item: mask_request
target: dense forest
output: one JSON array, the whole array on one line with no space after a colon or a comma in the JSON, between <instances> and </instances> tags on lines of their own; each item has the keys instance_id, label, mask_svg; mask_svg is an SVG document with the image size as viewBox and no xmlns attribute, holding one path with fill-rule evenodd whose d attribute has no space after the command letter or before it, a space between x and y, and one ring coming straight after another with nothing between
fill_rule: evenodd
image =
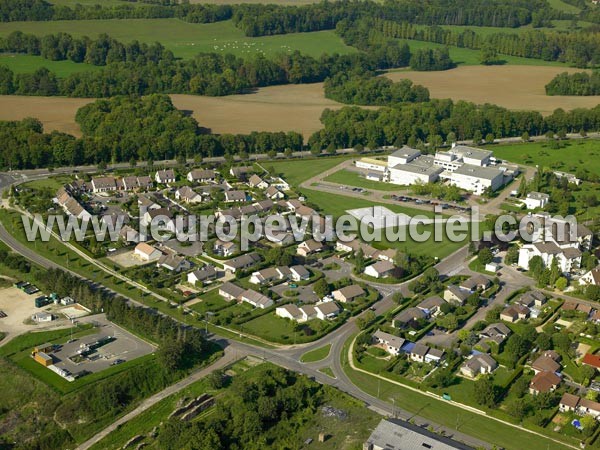
<instances>
[{"instance_id":1,"label":"dense forest","mask_svg":"<svg viewBox=\"0 0 600 450\"><path fill-rule=\"evenodd\" d=\"M429 101L429 91L421 85L413 85L411 80L402 80L397 82L393 82L387 78L381 77L374 77L370 74L358 75L353 76L342 73L339 73L326 80L324 87L325 96L342 103L360 105L376 105L381 106L407 102L424 102Z\"/></svg>"},{"instance_id":2,"label":"dense forest","mask_svg":"<svg viewBox=\"0 0 600 450\"><path fill-rule=\"evenodd\" d=\"M436 71L447 70L456 66L450 57L448 48L440 48L438 49L418 49L411 55L410 62L410 66L413 70L420 71Z\"/></svg>"},{"instance_id":3,"label":"dense forest","mask_svg":"<svg viewBox=\"0 0 600 450\"><path fill-rule=\"evenodd\" d=\"M600 73L598 72L589 73L583 72L570 74L566 72L558 75L545 86L546 94L549 95L566 95L585 96L600 95Z\"/></svg>"},{"instance_id":4,"label":"dense forest","mask_svg":"<svg viewBox=\"0 0 600 450\"><path fill-rule=\"evenodd\" d=\"M67 134L58 132L44 133L41 123L35 119L10 122L0 122L0 139L4 144L0 152L0 167L25 168L64 166L105 162L127 162L133 160L155 160L180 157L217 156L232 154L245 155L252 153L290 150L294 152L303 148L303 136L294 132L254 132L248 135L213 135L198 126L196 121L174 108L169 97L162 94L144 97L113 98L109 100L100 100L81 109L76 116L85 136L79 139Z\"/></svg>"},{"instance_id":5,"label":"dense forest","mask_svg":"<svg viewBox=\"0 0 600 450\"><path fill-rule=\"evenodd\" d=\"M567 112L559 109L545 118L539 112L525 111L511 111L495 105L476 105L471 102L433 99L429 102L397 105L393 107L384 107L377 110L368 110L355 107L346 107L336 111L325 110L321 118L325 128L310 136L309 145L313 148L346 148L361 145L371 148L387 145L401 146L407 144L414 147L420 142L443 141L450 132L460 140L489 135L499 138L511 136L520 136L524 133L531 135L540 135L550 131L578 132L600 129L600 106L589 109L577 109Z\"/></svg>"}]
</instances>

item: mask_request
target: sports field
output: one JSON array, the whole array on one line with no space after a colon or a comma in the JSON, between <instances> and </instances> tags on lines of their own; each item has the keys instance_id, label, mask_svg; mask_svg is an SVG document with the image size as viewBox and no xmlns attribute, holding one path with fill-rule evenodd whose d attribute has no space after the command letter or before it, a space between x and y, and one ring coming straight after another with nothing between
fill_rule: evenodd
<instances>
[{"instance_id":1,"label":"sports field","mask_svg":"<svg viewBox=\"0 0 600 450\"><path fill-rule=\"evenodd\" d=\"M231 53L241 57L251 57L259 54L270 56L281 53L287 53L297 50L309 55L318 56L324 53L349 53L357 50L345 45L333 31L326 31L251 38L245 37L242 31L235 27L232 21L226 21L208 24L195 24L175 19L124 19L122 20L86 20L31 22L12 22L0 23L0 36L5 36L16 30L41 36L54 33L63 32L78 36L95 37L102 33L107 33L112 37L123 42L137 41L149 43L159 42L174 53L176 57L191 58L201 52Z\"/></svg>"},{"instance_id":2,"label":"sports field","mask_svg":"<svg viewBox=\"0 0 600 450\"><path fill-rule=\"evenodd\" d=\"M386 76L393 80L409 79L428 88L433 98L450 98L454 100L466 100L480 104L489 103L515 110L534 110L539 111L543 114L550 114L557 108L562 108L566 110L595 107L600 101L600 96L579 97L575 96L545 96L545 85L558 74L564 72L580 72L581 69L558 67L530 66L483 66L479 65L460 67L446 71L427 72L399 71L389 72Z\"/></svg>"}]
</instances>

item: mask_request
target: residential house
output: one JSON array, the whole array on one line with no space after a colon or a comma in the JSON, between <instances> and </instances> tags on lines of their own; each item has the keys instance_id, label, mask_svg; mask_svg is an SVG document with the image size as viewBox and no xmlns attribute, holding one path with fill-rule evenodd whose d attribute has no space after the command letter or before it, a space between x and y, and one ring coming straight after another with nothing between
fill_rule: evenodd
<instances>
[{"instance_id":1,"label":"residential house","mask_svg":"<svg viewBox=\"0 0 600 450\"><path fill-rule=\"evenodd\" d=\"M265 181L259 176L255 174L254 174L249 178L248 183L248 185L252 188L261 189L265 189L269 187L269 184Z\"/></svg>"},{"instance_id":2,"label":"residential house","mask_svg":"<svg viewBox=\"0 0 600 450\"><path fill-rule=\"evenodd\" d=\"M203 284L211 280L215 280L217 277L217 271L214 266L210 265L206 265L201 268L195 270L187 274L187 280L189 284L195 285L198 283Z\"/></svg>"},{"instance_id":3,"label":"residential house","mask_svg":"<svg viewBox=\"0 0 600 450\"><path fill-rule=\"evenodd\" d=\"M238 202L242 202L246 201L246 194L244 191L236 190L230 190L225 192L225 202L228 203Z\"/></svg>"},{"instance_id":4,"label":"residential house","mask_svg":"<svg viewBox=\"0 0 600 450\"><path fill-rule=\"evenodd\" d=\"M444 358L446 353L442 350L434 348L430 348L426 355L425 356L425 363L438 365Z\"/></svg>"},{"instance_id":5,"label":"residential house","mask_svg":"<svg viewBox=\"0 0 600 450\"><path fill-rule=\"evenodd\" d=\"M591 270L586 273L579 279L579 283L583 285L596 285L596 286L600 285L600 267L598 267Z\"/></svg>"},{"instance_id":6,"label":"residential house","mask_svg":"<svg viewBox=\"0 0 600 450\"><path fill-rule=\"evenodd\" d=\"M298 245L296 253L301 256L305 257L315 253L321 252L325 247L322 243L317 241L313 239L310 239L303 242Z\"/></svg>"},{"instance_id":7,"label":"residential house","mask_svg":"<svg viewBox=\"0 0 600 450\"><path fill-rule=\"evenodd\" d=\"M141 211L143 209L147 211L151 210L160 209L161 205L156 202L151 198L147 195L138 195L138 205Z\"/></svg>"},{"instance_id":8,"label":"residential house","mask_svg":"<svg viewBox=\"0 0 600 450\"><path fill-rule=\"evenodd\" d=\"M261 257L256 253L248 253L229 260L223 262L223 266L224 270L234 273L238 270L244 270L249 268L261 261Z\"/></svg>"},{"instance_id":9,"label":"residential house","mask_svg":"<svg viewBox=\"0 0 600 450\"><path fill-rule=\"evenodd\" d=\"M501 323L494 323L489 325L483 330L478 334L479 338L485 341L491 341L495 342L499 345L503 343L511 333L511 330L505 324Z\"/></svg>"},{"instance_id":10,"label":"residential house","mask_svg":"<svg viewBox=\"0 0 600 450\"><path fill-rule=\"evenodd\" d=\"M155 181L160 184L167 184L174 183L176 180L175 172L171 169L167 169L165 170L160 170L156 172L155 177Z\"/></svg>"},{"instance_id":11,"label":"residential house","mask_svg":"<svg viewBox=\"0 0 600 450\"><path fill-rule=\"evenodd\" d=\"M332 301L327 302L320 302L315 304L314 307L316 311L316 316L321 320L329 320L334 318L340 313L340 309L336 303Z\"/></svg>"},{"instance_id":12,"label":"residential house","mask_svg":"<svg viewBox=\"0 0 600 450\"><path fill-rule=\"evenodd\" d=\"M378 250L367 244L356 239L348 242L338 241L336 243L336 250L343 252L349 252L356 253L361 248L366 259L370 259L375 257L379 252Z\"/></svg>"},{"instance_id":13,"label":"residential house","mask_svg":"<svg viewBox=\"0 0 600 450\"><path fill-rule=\"evenodd\" d=\"M462 282L459 286L462 289L468 291L472 293L478 290L482 291L486 289L492 285L491 281L486 277L482 275L478 274L470 277L470 278Z\"/></svg>"},{"instance_id":14,"label":"residential house","mask_svg":"<svg viewBox=\"0 0 600 450\"><path fill-rule=\"evenodd\" d=\"M239 246L235 242L231 241L224 241L217 239L214 244L213 248L213 252L218 255L225 257L229 257L233 255L239 251Z\"/></svg>"},{"instance_id":15,"label":"residential house","mask_svg":"<svg viewBox=\"0 0 600 450\"><path fill-rule=\"evenodd\" d=\"M290 266L289 270L291 273L291 279L294 281L304 281L309 279L311 275L309 271L303 266L299 265L295 265L291 267Z\"/></svg>"},{"instance_id":16,"label":"residential house","mask_svg":"<svg viewBox=\"0 0 600 450\"><path fill-rule=\"evenodd\" d=\"M410 359L417 362L424 363L425 361L425 357L429 351L429 347L427 345L420 343L416 343L411 350L409 355Z\"/></svg>"},{"instance_id":17,"label":"residential house","mask_svg":"<svg viewBox=\"0 0 600 450\"><path fill-rule=\"evenodd\" d=\"M249 279L249 283L260 285L273 282L280 279L280 274L275 267L269 267L253 273Z\"/></svg>"},{"instance_id":18,"label":"residential house","mask_svg":"<svg viewBox=\"0 0 600 450\"><path fill-rule=\"evenodd\" d=\"M139 189L138 188L138 178L135 176L124 176L121 181L123 190L127 191L131 191Z\"/></svg>"},{"instance_id":19,"label":"residential house","mask_svg":"<svg viewBox=\"0 0 600 450\"><path fill-rule=\"evenodd\" d=\"M527 292L520 296L516 303L520 304L529 308L536 307L541 307L545 304L547 300L545 295L539 291L535 290Z\"/></svg>"},{"instance_id":20,"label":"residential house","mask_svg":"<svg viewBox=\"0 0 600 450\"><path fill-rule=\"evenodd\" d=\"M242 294L246 290L231 282L224 282L219 288L219 295L228 301L240 299Z\"/></svg>"},{"instance_id":21,"label":"residential house","mask_svg":"<svg viewBox=\"0 0 600 450\"><path fill-rule=\"evenodd\" d=\"M561 378L553 372L546 371L542 371L537 373L532 379L529 386L529 390L530 394L535 395L542 393L552 392L556 390L561 381Z\"/></svg>"},{"instance_id":22,"label":"residential house","mask_svg":"<svg viewBox=\"0 0 600 450\"><path fill-rule=\"evenodd\" d=\"M140 260L145 262L149 262L157 260L162 256L162 252L151 245L145 242L141 242L134 248L134 256Z\"/></svg>"},{"instance_id":23,"label":"residential house","mask_svg":"<svg viewBox=\"0 0 600 450\"><path fill-rule=\"evenodd\" d=\"M513 304L504 309L500 314L500 319L509 322L513 323L519 320L528 318L530 312L529 308L519 304Z\"/></svg>"},{"instance_id":24,"label":"residential house","mask_svg":"<svg viewBox=\"0 0 600 450\"><path fill-rule=\"evenodd\" d=\"M564 413L567 412L575 412L580 401L580 397L569 393L564 393L561 398L559 405L559 411Z\"/></svg>"},{"instance_id":25,"label":"residential house","mask_svg":"<svg viewBox=\"0 0 600 450\"><path fill-rule=\"evenodd\" d=\"M411 307L406 309L401 312L395 317L393 321L394 327L399 328L403 328L409 326L416 327L417 322L423 319L427 319L427 315L420 309L415 307Z\"/></svg>"},{"instance_id":26,"label":"residential house","mask_svg":"<svg viewBox=\"0 0 600 450\"><path fill-rule=\"evenodd\" d=\"M549 354L541 354L531 365L531 366L536 375L541 372L550 372L555 373L560 372L561 366L556 359L559 355Z\"/></svg>"},{"instance_id":27,"label":"residential house","mask_svg":"<svg viewBox=\"0 0 600 450\"><path fill-rule=\"evenodd\" d=\"M386 249L388 250L383 250L377 251L377 252L374 256L375 258L379 260L388 261L393 264L396 254L396 250L392 249Z\"/></svg>"},{"instance_id":28,"label":"residential house","mask_svg":"<svg viewBox=\"0 0 600 450\"><path fill-rule=\"evenodd\" d=\"M420 309L425 312L427 316L435 316L441 312L440 307L447 302L438 296L431 296L419 303L416 307Z\"/></svg>"},{"instance_id":29,"label":"residential house","mask_svg":"<svg viewBox=\"0 0 600 450\"><path fill-rule=\"evenodd\" d=\"M169 208L160 208L154 209L147 210L144 214L143 218L143 222L147 225L151 225L159 227L163 229L174 233L176 229L175 221L173 219L173 214Z\"/></svg>"},{"instance_id":30,"label":"residential house","mask_svg":"<svg viewBox=\"0 0 600 450\"><path fill-rule=\"evenodd\" d=\"M157 262L157 266L168 270L177 273L191 269L191 263L186 259L173 253L168 253L162 255Z\"/></svg>"},{"instance_id":31,"label":"residential house","mask_svg":"<svg viewBox=\"0 0 600 450\"><path fill-rule=\"evenodd\" d=\"M448 285L443 295L444 300L450 303L454 303L459 305L463 305L471 294L469 292L461 289L457 286L453 285Z\"/></svg>"},{"instance_id":32,"label":"residential house","mask_svg":"<svg viewBox=\"0 0 600 450\"><path fill-rule=\"evenodd\" d=\"M282 246L282 247L290 245L295 242L295 238L292 232L284 232L282 233L271 233L269 237L269 241L278 246Z\"/></svg>"},{"instance_id":33,"label":"residential house","mask_svg":"<svg viewBox=\"0 0 600 450\"><path fill-rule=\"evenodd\" d=\"M479 354L474 354L471 358L464 362L460 369L461 374L471 378L474 378L481 374L491 374L498 366L498 364L490 355L483 353Z\"/></svg>"},{"instance_id":34,"label":"residential house","mask_svg":"<svg viewBox=\"0 0 600 450\"><path fill-rule=\"evenodd\" d=\"M268 199L275 200L281 199L285 198L285 194L278 189L274 186L269 186L265 191L265 195L266 195Z\"/></svg>"},{"instance_id":35,"label":"residential house","mask_svg":"<svg viewBox=\"0 0 600 450\"><path fill-rule=\"evenodd\" d=\"M589 415L597 419L600 415L600 403L590 400L586 398L581 398L578 405L577 409L577 413L581 415Z\"/></svg>"},{"instance_id":36,"label":"residential house","mask_svg":"<svg viewBox=\"0 0 600 450\"><path fill-rule=\"evenodd\" d=\"M92 191L95 193L106 192L113 191L117 189L116 181L114 177L96 177L92 179L91 183L92 187Z\"/></svg>"},{"instance_id":37,"label":"residential house","mask_svg":"<svg viewBox=\"0 0 600 450\"><path fill-rule=\"evenodd\" d=\"M528 193L524 201L524 203L527 209L530 210L541 208L543 208L548 204L550 197L548 194L533 191Z\"/></svg>"},{"instance_id":38,"label":"residential house","mask_svg":"<svg viewBox=\"0 0 600 450\"><path fill-rule=\"evenodd\" d=\"M175 198L185 203L198 203L202 202L202 196L196 192L188 186L184 186L180 188L175 192Z\"/></svg>"},{"instance_id":39,"label":"residential house","mask_svg":"<svg viewBox=\"0 0 600 450\"><path fill-rule=\"evenodd\" d=\"M600 356L598 355L587 353L584 357L581 362L586 365L593 367L597 369L600 369Z\"/></svg>"},{"instance_id":40,"label":"residential house","mask_svg":"<svg viewBox=\"0 0 600 450\"><path fill-rule=\"evenodd\" d=\"M194 169L187 173L186 177L188 181L193 183L204 182L214 182L217 176L215 171L211 169Z\"/></svg>"},{"instance_id":41,"label":"residential house","mask_svg":"<svg viewBox=\"0 0 600 450\"><path fill-rule=\"evenodd\" d=\"M236 167L231 167L230 170L230 175L240 180L242 180L246 178L248 174L253 173L255 169L251 166L238 166Z\"/></svg>"},{"instance_id":42,"label":"residential house","mask_svg":"<svg viewBox=\"0 0 600 450\"><path fill-rule=\"evenodd\" d=\"M333 291L332 294L334 299L342 303L350 302L359 297L365 295L365 291L361 286L356 284L351 284L353 285L346 286L340 289Z\"/></svg>"},{"instance_id":43,"label":"residential house","mask_svg":"<svg viewBox=\"0 0 600 450\"><path fill-rule=\"evenodd\" d=\"M137 177L137 182L139 189L143 190L147 190L152 188L153 186L153 181L151 177L149 176L139 176L141 177Z\"/></svg>"},{"instance_id":44,"label":"residential house","mask_svg":"<svg viewBox=\"0 0 600 450\"><path fill-rule=\"evenodd\" d=\"M240 301L248 303L256 308L263 309L270 307L274 304L273 300L260 293L250 289L243 291L240 297Z\"/></svg>"},{"instance_id":45,"label":"residential house","mask_svg":"<svg viewBox=\"0 0 600 450\"><path fill-rule=\"evenodd\" d=\"M297 322L301 322L303 317L302 312L299 307L294 304L287 304L276 308L275 311L276 316L289 319Z\"/></svg>"},{"instance_id":46,"label":"residential house","mask_svg":"<svg viewBox=\"0 0 600 450\"><path fill-rule=\"evenodd\" d=\"M402 338L394 335L377 330L372 337L374 342L383 346L386 351L391 355L396 356L400 354L402 347L406 341Z\"/></svg>"},{"instance_id":47,"label":"residential house","mask_svg":"<svg viewBox=\"0 0 600 450\"><path fill-rule=\"evenodd\" d=\"M365 268L364 273L369 276L376 278L384 278L390 275L395 268L394 264L388 261L382 260L384 261L379 261Z\"/></svg>"}]
</instances>

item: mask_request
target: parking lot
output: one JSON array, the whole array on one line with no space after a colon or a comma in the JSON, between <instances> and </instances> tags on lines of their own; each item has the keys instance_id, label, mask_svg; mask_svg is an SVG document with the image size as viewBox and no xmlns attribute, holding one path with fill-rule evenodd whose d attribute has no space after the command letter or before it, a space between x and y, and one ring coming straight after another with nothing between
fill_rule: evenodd
<instances>
[{"instance_id":1,"label":"parking lot","mask_svg":"<svg viewBox=\"0 0 600 450\"><path fill-rule=\"evenodd\" d=\"M96 333L65 343L52 353L53 358L57 367L68 371L73 375L89 373L96 373L120 362L130 361L154 352L155 347L109 321L103 316L94 316L92 322L98 326ZM73 358L79 350L88 346L93 348L93 344L108 337L114 338L112 340L91 350L85 357Z\"/></svg>"}]
</instances>

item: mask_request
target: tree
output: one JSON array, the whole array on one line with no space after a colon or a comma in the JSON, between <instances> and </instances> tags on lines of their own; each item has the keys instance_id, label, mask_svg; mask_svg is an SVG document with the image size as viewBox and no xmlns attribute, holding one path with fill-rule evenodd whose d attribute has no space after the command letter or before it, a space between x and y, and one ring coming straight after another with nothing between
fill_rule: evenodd
<instances>
[{"instance_id":1,"label":"tree","mask_svg":"<svg viewBox=\"0 0 600 450\"><path fill-rule=\"evenodd\" d=\"M330 288L325 278L322 278L315 282L313 289L316 295L321 299L328 295L330 292Z\"/></svg>"},{"instance_id":2,"label":"tree","mask_svg":"<svg viewBox=\"0 0 600 450\"><path fill-rule=\"evenodd\" d=\"M544 264L543 259L539 256L536 255L531 258L529 262L529 270L534 278L537 279L539 278L544 269Z\"/></svg>"},{"instance_id":3,"label":"tree","mask_svg":"<svg viewBox=\"0 0 600 450\"><path fill-rule=\"evenodd\" d=\"M510 363L511 367L514 367L519 358L523 356L528 350L529 346L528 342L519 335L520 334L513 333L508 339L505 346L505 352L507 360Z\"/></svg>"},{"instance_id":4,"label":"tree","mask_svg":"<svg viewBox=\"0 0 600 450\"><path fill-rule=\"evenodd\" d=\"M475 145L479 145L481 142L483 138L482 133L480 130L476 130L473 134L473 144Z\"/></svg>"},{"instance_id":5,"label":"tree","mask_svg":"<svg viewBox=\"0 0 600 450\"><path fill-rule=\"evenodd\" d=\"M589 284L585 289L585 295L587 299L594 301L600 301L600 286Z\"/></svg>"},{"instance_id":6,"label":"tree","mask_svg":"<svg viewBox=\"0 0 600 450\"><path fill-rule=\"evenodd\" d=\"M496 48L488 44L483 47L480 53L480 61L482 65L490 65L499 64L498 55Z\"/></svg>"},{"instance_id":7,"label":"tree","mask_svg":"<svg viewBox=\"0 0 600 450\"><path fill-rule=\"evenodd\" d=\"M359 248L355 255L354 261L356 274L357 273L361 273L364 271L365 267L365 259L364 252L362 248Z\"/></svg>"},{"instance_id":8,"label":"tree","mask_svg":"<svg viewBox=\"0 0 600 450\"><path fill-rule=\"evenodd\" d=\"M543 332L539 334L538 335L535 341L535 345L542 351L546 350L550 350L552 347L552 336L547 333Z\"/></svg>"},{"instance_id":9,"label":"tree","mask_svg":"<svg viewBox=\"0 0 600 450\"><path fill-rule=\"evenodd\" d=\"M215 390L220 389L224 386L225 379L225 375L223 371L218 369L214 371L207 377L207 381L210 388Z\"/></svg>"},{"instance_id":10,"label":"tree","mask_svg":"<svg viewBox=\"0 0 600 450\"><path fill-rule=\"evenodd\" d=\"M530 137L529 133L525 131L526 132L523 132L521 137L522 141L526 143L530 141Z\"/></svg>"},{"instance_id":11,"label":"tree","mask_svg":"<svg viewBox=\"0 0 600 450\"><path fill-rule=\"evenodd\" d=\"M517 246L513 245L511 246L510 246L506 254L505 259L505 263L510 265L515 264L518 262L519 256L519 250Z\"/></svg>"},{"instance_id":12,"label":"tree","mask_svg":"<svg viewBox=\"0 0 600 450\"><path fill-rule=\"evenodd\" d=\"M509 415L516 418L520 421L525 417L527 410L528 405L526 401L520 397L509 402L506 406L507 411Z\"/></svg>"},{"instance_id":13,"label":"tree","mask_svg":"<svg viewBox=\"0 0 600 450\"><path fill-rule=\"evenodd\" d=\"M497 395L496 388L493 383L489 375L481 378L474 383L474 399L479 405L489 407L487 408L492 408L496 406L497 399Z\"/></svg>"},{"instance_id":14,"label":"tree","mask_svg":"<svg viewBox=\"0 0 600 450\"><path fill-rule=\"evenodd\" d=\"M363 330L367 328L376 318L376 316L374 312L369 310L365 313L357 318L356 321L357 327L361 330Z\"/></svg>"},{"instance_id":15,"label":"tree","mask_svg":"<svg viewBox=\"0 0 600 450\"><path fill-rule=\"evenodd\" d=\"M558 350L564 353L569 353L570 349L571 341L569 337L566 333L559 333L561 332L552 334L552 339L553 347Z\"/></svg>"},{"instance_id":16,"label":"tree","mask_svg":"<svg viewBox=\"0 0 600 450\"><path fill-rule=\"evenodd\" d=\"M158 361L166 370L171 371L178 370L182 362L184 355L184 347L182 341L169 340L160 345L157 354Z\"/></svg>"},{"instance_id":17,"label":"tree","mask_svg":"<svg viewBox=\"0 0 600 450\"><path fill-rule=\"evenodd\" d=\"M558 278L555 284L555 287L559 290L564 292L568 285L568 280L565 276Z\"/></svg>"},{"instance_id":18,"label":"tree","mask_svg":"<svg viewBox=\"0 0 600 450\"><path fill-rule=\"evenodd\" d=\"M491 250L487 247L483 247L479 252L478 255L478 259L481 264L485 266L493 261L493 254Z\"/></svg>"}]
</instances>

